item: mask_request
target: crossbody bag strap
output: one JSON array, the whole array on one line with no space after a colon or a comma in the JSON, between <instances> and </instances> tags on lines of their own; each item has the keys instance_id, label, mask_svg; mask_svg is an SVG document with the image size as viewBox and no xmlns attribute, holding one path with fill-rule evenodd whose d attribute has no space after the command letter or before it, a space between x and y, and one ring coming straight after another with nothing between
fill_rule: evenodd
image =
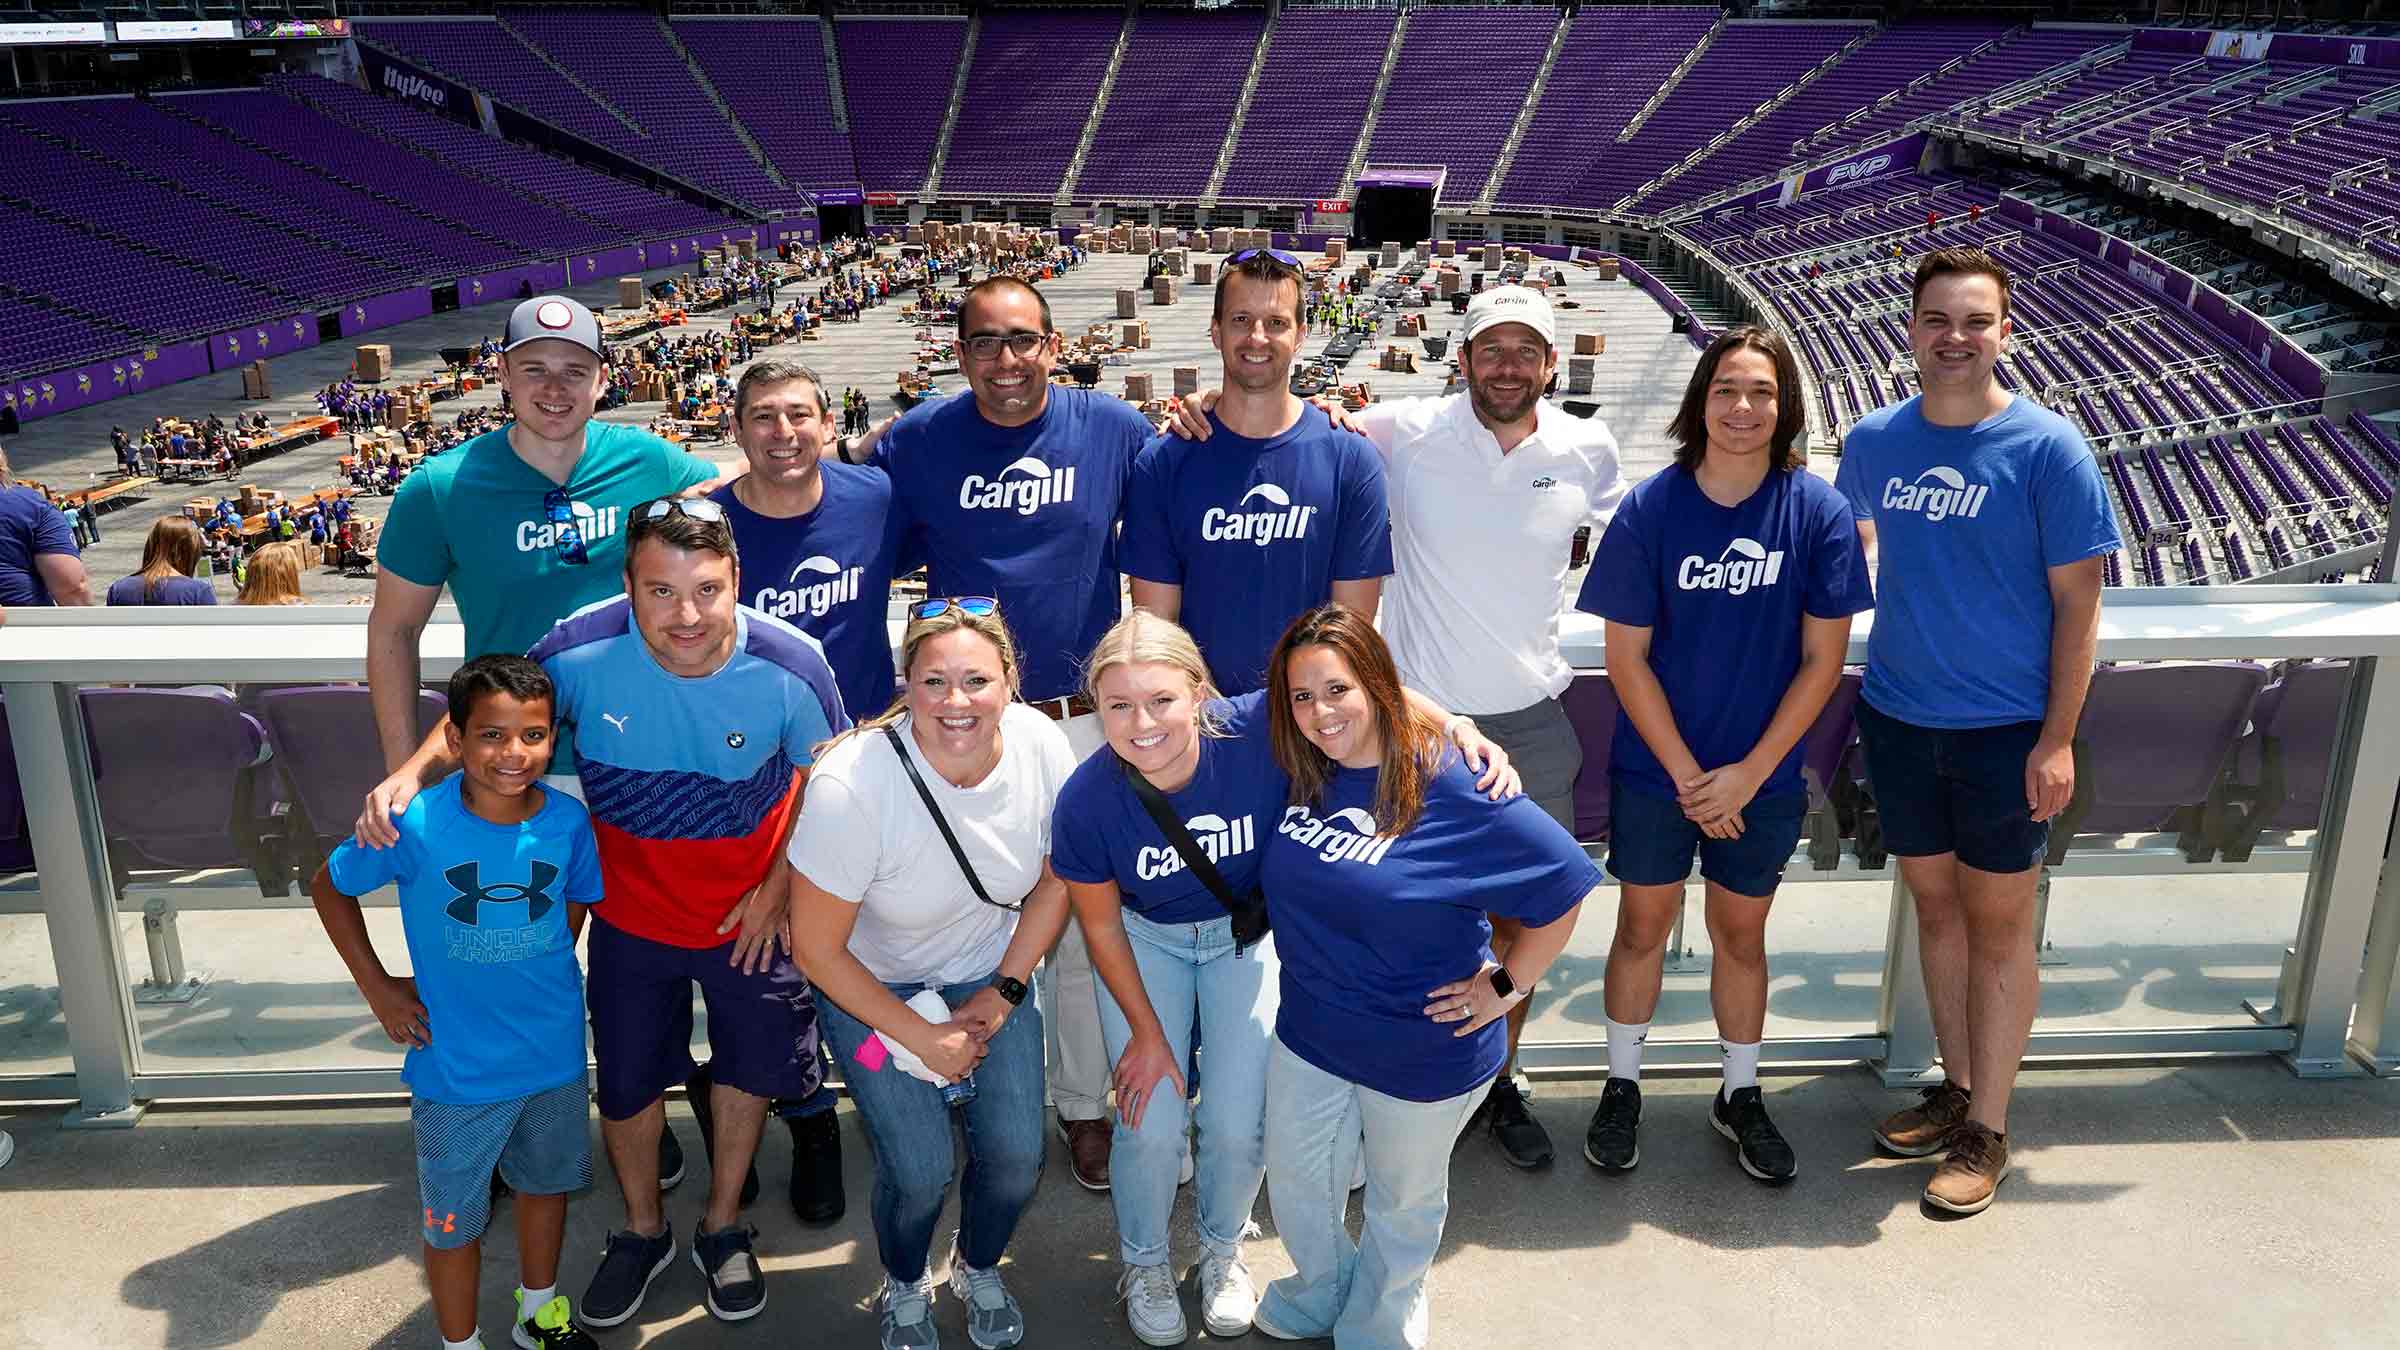
<instances>
[{"instance_id":1,"label":"crossbody bag strap","mask_svg":"<svg viewBox=\"0 0 2400 1350\"><path fill-rule=\"evenodd\" d=\"M882 729L909 778L947 844L957 864L976 896L985 903L997 905L989 896L929 788L915 767L897 730L887 723Z\"/></svg>"},{"instance_id":2,"label":"crossbody bag strap","mask_svg":"<svg viewBox=\"0 0 2400 1350\"><path fill-rule=\"evenodd\" d=\"M1228 914L1238 910L1230 888L1210 857L1202 850L1185 825L1172 810L1163 793L1111 749L1110 754L1115 758L1126 781L1151 818L1194 875L1198 877Z\"/></svg>"}]
</instances>

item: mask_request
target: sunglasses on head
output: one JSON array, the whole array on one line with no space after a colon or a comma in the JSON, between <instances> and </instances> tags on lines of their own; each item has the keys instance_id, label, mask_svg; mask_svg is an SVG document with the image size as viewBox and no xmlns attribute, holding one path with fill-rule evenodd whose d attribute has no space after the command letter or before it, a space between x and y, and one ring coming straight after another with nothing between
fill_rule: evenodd
<instances>
[{"instance_id":1,"label":"sunglasses on head","mask_svg":"<svg viewBox=\"0 0 2400 1350\"><path fill-rule=\"evenodd\" d=\"M998 602L993 597L970 596L927 599L912 606L909 612L911 620L923 620L937 617L954 609L971 616L986 617L997 614Z\"/></svg>"},{"instance_id":2,"label":"sunglasses on head","mask_svg":"<svg viewBox=\"0 0 2400 1350\"><path fill-rule=\"evenodd\" d=\"M1301 261L1297 255L1287 251L1271 248L1249 248L1233 253L1227 260L1229 265L1242 263L1256 257L1265 257L1289 267L1297 269L1302 266Z\"/></svg>"},{"instance_id":3,"label":"sunglasses on head","mask_svg":"<svg viewBox=\"0 0 2400 1350\"><path fill-rule=\"evenodd\" d=\"M662 520L671 514L680 514L703 523L722 523L727 518L724 509L718 502L704 498L689 498L672 497L655 500L643 509L639 518L646 521Z\"/></svg>"}]
</instances>

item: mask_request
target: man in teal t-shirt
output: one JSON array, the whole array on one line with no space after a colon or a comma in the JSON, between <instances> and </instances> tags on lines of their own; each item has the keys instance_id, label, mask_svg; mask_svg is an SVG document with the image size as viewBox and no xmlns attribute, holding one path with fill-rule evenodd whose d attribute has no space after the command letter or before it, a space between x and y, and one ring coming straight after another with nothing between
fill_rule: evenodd
<instances>
[{"instance_id":1,"label":"man in teal t-shirt","mask_svg":"<svg viewBox=\"0 0 2400 1350\"><path fill-rule=\"evenodd\" d=\"M368 674L379 738L390 777L369 795L360 836L381 844L420 785L396 772L417 749L415 698L421 675L418 639L446 585L467 630L464 657L528 651L559 620L586 604L622 594L626 516L636 504L715 482L718 468L639 428L591 421L607 375L599 325L588 307L554 294L525 300L510 314L500 360L500 377L516 420L429 460L402 484L378 541L379 574L369 626ZM575 764L563 728L553 770L571 775Z\"/></svg>"}]
</instances>

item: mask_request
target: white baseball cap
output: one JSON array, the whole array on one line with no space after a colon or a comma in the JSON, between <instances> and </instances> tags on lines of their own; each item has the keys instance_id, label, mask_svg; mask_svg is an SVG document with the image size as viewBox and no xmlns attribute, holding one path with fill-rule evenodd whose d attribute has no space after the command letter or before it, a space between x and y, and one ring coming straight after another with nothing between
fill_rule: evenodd
<instances>
[{"instance_id":1,"label":"white baseball cap","mask_svg":"<svg viewBox=\"0 0 2400 1350\"><path fill-rule=\"evenodd\" d=\"M1467 307L1462 341L1471 342L1481 330L1496 324L1521 323L1534 330L1546 344L1555 345L1556 336L1554 314L1550 303L1544 295L1527 287L1513 284L1489 288L1476 294Z\"/></svg>"}]
</instances>

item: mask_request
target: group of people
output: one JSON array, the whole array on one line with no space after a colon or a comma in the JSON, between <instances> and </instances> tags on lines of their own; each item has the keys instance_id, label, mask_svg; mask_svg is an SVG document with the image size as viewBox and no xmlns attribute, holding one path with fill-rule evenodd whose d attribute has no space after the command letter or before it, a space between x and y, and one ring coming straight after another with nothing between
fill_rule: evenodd
<instances>
[{"instance_id":1,"label":"group of people","mask_svg":"<svg viewBox=\"0 0 2400 1350\"><path fill-rule=\"evenodd\" d=\"M738 476L631 429L590 421L608 369L596 321L571 299L536 296L512 314L500 367L519 419L429 463L396 498L384 534L368 662L388 777L314 887L320 913L384 1030L410 1050L427 1263L445 1345L475 1345L476 1271L495 1170L517 1197L517 1344L566 1347L634 1317L681 1249L661 1191L684 1170L663 1105L679 1082L701 1121L711 1180L688 1243L712 1315L752 1318L768 1299L743 1207L769 1115L790 1126L794 1207L811 1223L843 1212L826 1054L837 1055L874 1160L878 1338L885 1347L935 1347L934 1239L954 1174L963 1200L945 1279L979 1348L1019 1344L1026 1328L1002 1261L1043 1170L1049 1103L1076 1183L1112 1196L1129 1330L1147 1345L1188 1338L1167 1223L1180 1177L1194 1178L1199 1316L1210 1333L1423 1347L1453 1139L1476 1131L1528 1169L1554 1157L1511 1067L1531 995L1603 879L1571 834L1580 745L1558 700L1572 677L1556 638L1572 535L1589 525L1600 539L1577 605L1603 619L1618 697L1607 870L1621 886L1605 984L1610 1073L1583 1144L1596 1168L1637 1165L1641 1057L1668 928L1695 860L1706 887L1723 1080L1706 1120L1747 1174L1778 1183L1798 1168L1759 1091L1770 903L1799 831L1798 743L1838 680L1852 615L1876 606L1861 727L1888 837L1916 900L1947 1081L1874 1128L1893 1153L1944 1156L1924 1192L1930 1207L1979 1211L2008 1172L2007 1101L2033 1012L2032 899L2048 821L2072 792L2071 738L2093 657L2102 555L2119 545L2094 463L2071 426L1994 381L2009 325L2007 273L1974 249L1922 259L1910 327L1926 392L1860 423L1831 486L1801 466L1799 374L1779 335L1742 328L1703 351L1671 428L1677 463L1629 490L1606 426L1549 404L1557 324L1541 293L1508 285L1477 294L1461 331L1462 394L1338 411L1288 392L1307 296L1298 258L1260 248L1227 259L1211 307L1223 387L1184 403L1164 434L1119 399L1053 382L1061 341L1038 287L1002 276L969 287L955 319L967 391L855 436L838 433L824 381L794 361L752 363L732 395ZM590 1177L580 998L587 1000L604 1146L626 1212L577 1303L558 1293L565 1196ZM444 728L416 741L417 639L446 588L468 630ZM356 914L355 896L397 882L414 977L387 974ZM1241 1248L1263 1184L1296 1273L1258 1290ZM895 661L884 619L894 576L927 570ZM693 985L709 1011L709 1064L688 1055ZM1366 1225L1354 1239L1341 1214L1362 1184Z\"/></svg>"}]
</instances>

